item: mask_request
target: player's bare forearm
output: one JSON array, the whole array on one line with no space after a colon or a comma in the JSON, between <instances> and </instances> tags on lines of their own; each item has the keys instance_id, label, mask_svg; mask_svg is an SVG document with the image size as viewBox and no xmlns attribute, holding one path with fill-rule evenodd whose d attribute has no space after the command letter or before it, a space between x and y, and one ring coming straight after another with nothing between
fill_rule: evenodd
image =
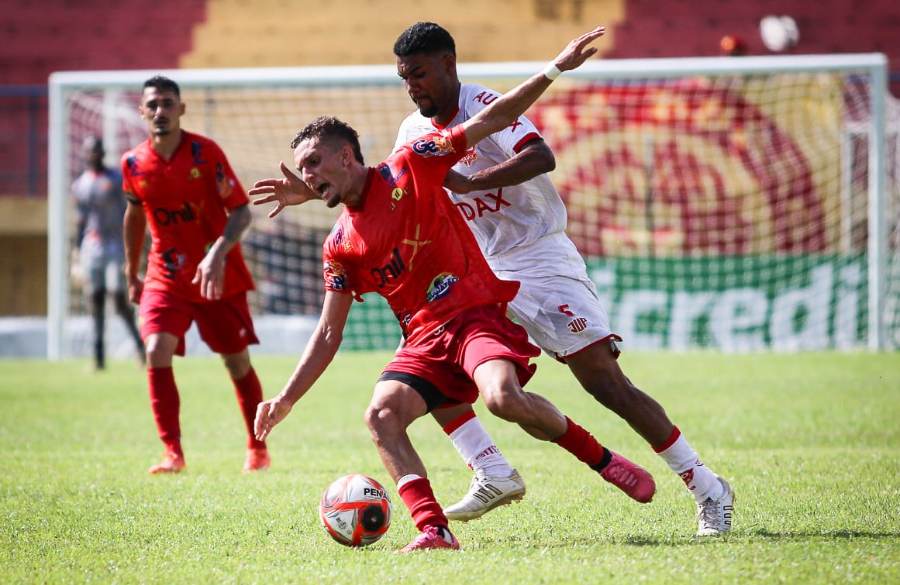
<instances>
[{"instance_id":1,"label":"player's bare forearm","mask_svg":"<svg viewBox=\"0 0 900 585\"><path fill-rule=\"evenodd\" d=\"M243 234L250 225L252 221L252 215L247 204L229 211L228 218L221 237L217 239L213 247L221 254L226 254L241 238Z\"/></svg>"},{"instance_id":2,"label":"player's bare forearm","mask_svg":"<svg viewBox=\"0 0 900 585\"><path fill-rule=\"evenodd\" d=\"M490 135L510 125L534 103L553 82L543 71L538 73L502 96L472 118L463 123L467 143L470 147ZM597 48L587 46L605 33L603 26L596 28L572 40L551 63L559 72L575 69L597 52Z\"/></svg>"},{"instance_id":3,"label":"player's bare forearm","mask_svg":"<svg viewBox=\"0 0 900 585\"><path fill-rule=\"evenodd\" d=\"M142 206L138 203L128 202L123 221L123 239L125 251L125 275L130 278L136 278L140 264L146 230L146 219Z\"/></svg>"},{"instance_id":4,"label":"player's bare forearm","mask_svg":"<svg viewBox=\"0 0 900 585\"><path fill-rule=\"evenodd\" d=\"M477 172L467 177L450 173L445 182L445 186L455 193L462 194L474 191L480 191L505 187L520 184L537 176L555 170L555 158L552 152L543 140L536 139L529 143L516 155L494 166Z\"/></svg>"}]
</instances>

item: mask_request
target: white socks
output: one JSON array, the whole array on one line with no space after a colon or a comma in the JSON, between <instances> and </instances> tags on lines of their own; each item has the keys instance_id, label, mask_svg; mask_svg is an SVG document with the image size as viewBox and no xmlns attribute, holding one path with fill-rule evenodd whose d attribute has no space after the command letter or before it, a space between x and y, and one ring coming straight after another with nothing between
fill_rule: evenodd
<instances>
[{"instance_id":1,"label":"white socks","mask_svg":"<svg viewBox=\"0 0 900 585\"><path fill-rule=\"evenodd\" d=\"M667 447L658 453L675 473L679 475L698 502L702 502L709 498L716 500L723 495L724 489L717 476L702 463L697 454L677 428L673 432L673 436L677 438Z\"/></svg>"},{"instance_id":2,"label":"white socks","mask_svg":"<svg viewBox=\"0 0 900 585\"><path fill-rule=\"evenodd\" d=\"M481 424L479 419L474 416L448 434L454 446L469 467L476 471L481 470L484 475L492 477L509 477L513 471L510 465L494 443L493 440Z\"/></svg>"}]
</instances>

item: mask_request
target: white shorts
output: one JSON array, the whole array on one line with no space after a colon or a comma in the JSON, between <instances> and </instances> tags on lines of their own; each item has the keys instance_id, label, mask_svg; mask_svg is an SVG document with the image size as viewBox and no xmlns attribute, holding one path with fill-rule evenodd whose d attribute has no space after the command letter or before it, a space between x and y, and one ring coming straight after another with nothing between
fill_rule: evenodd
<instances>
[{"instance_id":1,"label":"white shorts","mask_svg":"<svg viewBox=\"0 0 900 585\"><path fill-rule=\"evenodd\" d=\"M86 259L82 257L83 262L82 269L86 277L85 288L85 293L90 295L99 290L104 290L108 293L117 293L125 290L125 281L122 263L121 259L107 256L100 256Z\"/></svg>"},{"instance_id":2,"label":"white shorts","mask_svg":"<svg viewBox=\"0 0 900 585\"><path fill-rule=\"evenodd\" d=\"M526 329L534 342L550 355L562 361L566 358L594 344L605 341L622 341L619 336L611 332L607 313L599 301L594 284L584 273L575 276L547 275L529 276L519 271L512 272L502 271L496 274L500 279L517 280L522 284L518 293L508 306L509 316ZM617 345L613 351L619 352Z\"/></svg>"}]
</instances>

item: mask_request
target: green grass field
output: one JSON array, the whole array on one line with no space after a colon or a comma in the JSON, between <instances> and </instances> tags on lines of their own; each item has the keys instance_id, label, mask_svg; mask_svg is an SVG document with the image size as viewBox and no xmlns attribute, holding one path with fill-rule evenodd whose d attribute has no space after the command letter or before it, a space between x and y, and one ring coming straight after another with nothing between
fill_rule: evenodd
<instances>
[{"instance_id":1,"label":"green grass field","mask_svg":"<svg viewBox=\"0 0 900 585\"><path fill-rule=\"evenodd\" d=\"M182 396L182 424L188 469L177 477L149 477L144 470L161 455L149 409L144 377L131 363L117 363L105 374L86 374L86 363L0 362L0 498L0 583L513 583L553 583L900 582L900 355L824 354L725 356L714 354L625 354L621 360L633 380L660 400L710 466L730 480L737 494L735 532L718 540L696 540L693 503L678 479L626 425L579 390L565 368L544 358L530 389L545 394L607 444L646 466L657 478L658 494L649 506L634 503L553 444L540 443L478 408L501 448L529 483L524 502L502 508L475 522L453 526L465 550L401 556L393 553L414 537L414 527L382 467L361 420L373 383L387 354L343 354L270 439L273 469L263 474L241 475L244 438L239 412L223 367L214 359L187 359L175 363ZM358 471L385 482L394 497L394 525L382 541L364 550L351 550L333 543L319 527L316 510L321 492L333 478ZM430 419L417 422L410 431L427 465L438 498L446 505L464 492L470 475L443 434ZM268 397L275 393L293 369L293 358L258 358L255 362Z\"/></svg>"}]
</instances>

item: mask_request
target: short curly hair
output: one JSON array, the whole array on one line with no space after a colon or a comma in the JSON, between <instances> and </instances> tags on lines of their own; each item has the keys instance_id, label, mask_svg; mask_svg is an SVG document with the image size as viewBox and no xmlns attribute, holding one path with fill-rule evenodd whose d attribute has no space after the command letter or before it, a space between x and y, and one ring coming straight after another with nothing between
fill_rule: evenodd
<instances>
[{"instance_id":1,"label":"short curly hair","mask_svg":"<svg viewBox=\"0 0 900 585\"><path fill-rule=\"evenodd\" d=\"M405 57L416 54L431 54L446 51L456 56L455 41L448 31L436 23L430 22L418 22L405 30L396 40L393 50L396 57Z\"/></svg>"},{"instance_id":2,"label":"short curly hair","mask_svg":"<svg viewBox=\"0 0 900 585\"><path fill-rule=\"evenodd\" d=\"M353 150L354 158L361 164L365 164L360 145L358 133L348 124L332 116L320 116L308 124L296 134L290 145L291 149L295 149L302 141L313 138L324 139L335 139L349 143Z\"/></svg>"}]
</instances>

